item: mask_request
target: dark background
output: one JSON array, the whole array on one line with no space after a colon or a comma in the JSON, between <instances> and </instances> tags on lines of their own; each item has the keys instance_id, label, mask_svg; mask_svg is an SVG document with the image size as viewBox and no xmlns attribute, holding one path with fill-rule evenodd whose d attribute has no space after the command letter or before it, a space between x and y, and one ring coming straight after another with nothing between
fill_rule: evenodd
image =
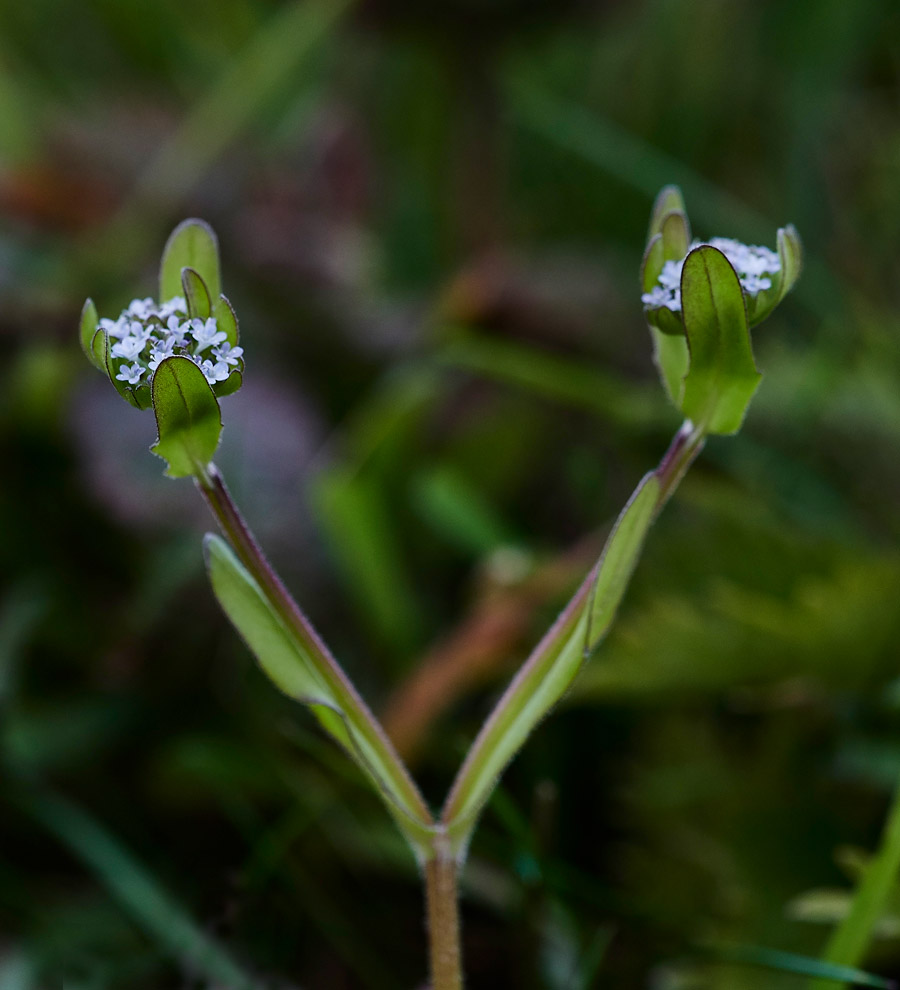
<instances>
[{"instance_id":1,"label":"dark background","mask_svg":"<svg viewBox=\"0 0 900 990\"><path fill-rule=\"evenodd\" d=\"M217 461L272 559L408 755L430 801L438 806L491 701L587 570L620 506L679 426L653 370L636 280L652 198L665 182L681 184L696 233L774 245L776 226L797 224L809 262L796 290L754 337L763 383L738 438L714 438L655 528L614 631L597 658L508 772L476 835L463 884L466 959L472 988L715 990L801 987L801 977L722 963L724 943L818 954L878 836L900 767L900 457L900 10L891 0L560 2L521 0L266 2L262 0L33 0L0 8L0 989L416 988L425 980L424 929L415 867L378 800L306 714L272 689L220 613L203 575L200 536L213 525L191 483L162 478L152 415L128 408L77 349L78 311L89 294L104 316L155 290L156 266L167 232L185 216L203 216L220 234L225 289L240 317L247 369L243 392L224 401L225 433ZM899 921L886 918L868 968L900 976Z\"/></svg>"}]
</instances>

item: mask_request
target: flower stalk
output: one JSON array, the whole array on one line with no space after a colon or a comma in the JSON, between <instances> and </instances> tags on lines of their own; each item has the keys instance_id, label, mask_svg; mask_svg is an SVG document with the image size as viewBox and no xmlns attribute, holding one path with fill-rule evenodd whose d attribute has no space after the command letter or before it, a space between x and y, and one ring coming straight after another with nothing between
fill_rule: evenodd
<instances>
[{"instance_id":1,"label":"flower stalk","mask_svg":"<svg viewBox=\"0 0 900 990\"><path fill-rule=\"evenodd\" d=\"M430 963L432 984L431 990L460 990L463 986L462 958L457 884L458 864L443 833L436 833L434 845L435 855L426 862L424 871Z\"/></svg>"},{"instance_id":2,"label":"flower stalk","mask_svg":"<svg viewBox=\"0 0 900 990\"><path fill-rule=\"evenodd\" d=\"M431 814L417 786L379 723L268 561L233 500L217 467L211 463L194 478L198 487L239 561L257 584L280 620L305 651L319 659L319 671L331 691L340 698L348 720L378 756L380 766L386 769L392 787L402 802L402 808L393 808L396 819L421 860L428 856L433 822Z\"/></svg>"}]
</instances>

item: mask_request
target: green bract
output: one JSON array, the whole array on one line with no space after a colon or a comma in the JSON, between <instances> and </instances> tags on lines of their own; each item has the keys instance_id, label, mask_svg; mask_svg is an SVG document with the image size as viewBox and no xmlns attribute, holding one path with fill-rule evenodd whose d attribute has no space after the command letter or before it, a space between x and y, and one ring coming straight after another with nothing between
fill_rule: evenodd
<instances>
[{"instance_id":1,"label":"green bract","mask_svg":"<svg viewBox=\"0 0 900 990\"><path fill-rule=\"evenodd\" d=\"M157 443L151 449L154 453L168 461L167 476L182 477L204 474L218 446L222 425L219 405L210 386L199 367L187 357L173 356L162 361L152 378L152 401L159 432Z\"/></svg>"},{"instance_id":2,"label":"green bract","mask_svg":"<svg viewBox=\"0 0 900 990\"><path fill-rule=\"evenodd\" d=\"M693 240L681 193L675 186L663 188L653 208L641 273L642 301L654 341L655 359L668 394L677 407L707 433L736 433L760 379L753 360L749 330L770 314L798 279L802 262L802 248L798 234L791 225L777 231L777 250L744 244L728 238L712 238L707 244Z\"/></svg>"},{"instance_id":3,"label":"green bract","mask_svg":"<svg viewBox=\"0 0 900 990\"><path fill-rule=\"evenodd\" d=\"M91 363L106 374L121 396L137 409L154 408L159 430L159 443L152 449L170 462L168 474L178 476L201 472L216 450L221 424L217 398L236 392L242 383L243 351L238 342L238 324L231 305L221 291L217 240L211 228L201 220L189 219L180 224L169 237L161 260L159 302L149 298L133 300L117 319L100 318L92 301L88 299L81 314L80 342Z\"/></svg>"}]
</instances>

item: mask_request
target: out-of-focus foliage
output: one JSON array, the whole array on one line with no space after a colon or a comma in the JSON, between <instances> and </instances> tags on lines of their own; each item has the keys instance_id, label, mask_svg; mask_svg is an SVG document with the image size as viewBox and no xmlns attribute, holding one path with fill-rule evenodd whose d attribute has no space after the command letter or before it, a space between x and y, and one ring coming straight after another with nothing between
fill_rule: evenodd
<instances>
[{"instance_id":1,"label":"out-of-focus foliage","mask_svg":"<svg viewBox=\"0 0 900 990\"><path fill-rule=\"evenodd\" d=\"M621 504L679 426L656 381L637 280L649 206L662 184L682 186L696 233L761 243L787 221L800 230L809 261L797 288L753 339L763 380L738 438L714 438L655 527L616 626L559 711L526 746L485 815L464 880L467 963L473 987L793 988L803 977L748 965L753 947L817 957L875 845L900 768L900 296L900 130L896 110L900 13L890 0L608 2L333 0L199 4L39 1L0 8L0 740L0 986L147 990L170 986L416 987L426 971L416 869L386 814L339 751L259 674L205 586L199 536L211 525L191 484L162 478L151 418L125 406L81 356L75 334L85 293L107 314L152 291L164 235L184 216L202 216L215 227L249 365L241 393L222 400L225 429L217 460L276 565L409 756L430 800L438 804L489 703L583 575ZM900 975L895 896L865 968Z\"/></svg>"}]
</instances>

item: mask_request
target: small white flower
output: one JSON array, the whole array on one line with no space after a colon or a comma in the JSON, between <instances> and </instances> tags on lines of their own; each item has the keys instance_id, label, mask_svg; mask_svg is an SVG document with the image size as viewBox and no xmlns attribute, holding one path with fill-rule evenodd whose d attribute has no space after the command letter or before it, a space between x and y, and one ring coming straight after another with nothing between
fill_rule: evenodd
<instances>
[{"instance_id":1,"label":"small white flower","mask_svg":"<svg viewBox=\"0 0 900 990\"><path fill-rule=\"evenodd\" d=\"M98 325L98 329L104 330L111 338L120 338L126 335L128 331L128 321L120 316L116 321L105 318L101 318Z\"/></svg>"},{"instance_id":2,"label":"small white flower","mask_svg":"<svg viewBox=\"0 0 900 990\"><path fill-rule=\"evenodd\" d=\"M682 271L685 258L678 261L666 261L660 274L658 281L661 286L667 289L680 289L680 284Z\"/></svg>"},{"instance_id":3,"label":"small white flower","mask_svg":"<svg viewBox=\"0 0 900 990\"><path fill-rule=\"evenodd\" d=\"M211 384L225 380L229 377L230 371L228 365L224 362L220 361L215 363L209 360L205 360L199 365L207 380Z\"/></svg>"},{"instance_id":4,"label":"small white flower","mask_svg":"<svg viewBox=\"0 0 900 990\"><path fill-rule=\"evenodd\" d=\"M136 362L129 367L123 364L119 372L115 378L133 385L138 384L145 371L145 369Z\"/></svg>"},{"instance_id":5,"label":"small white flower","mask_svg":"<svg viewBox=\"0 0 900 990\"><path fill-rule=\"evenodd\" d=\"M154 312L155 304L152 298L148 297L142 300L134 299L129 305L126 311L128 315L137 317L142 320L147 319Z\"/></svg>"},{"instance_id":6,"label":"small white flower","mask_svg":"<svg viewBox=\"0 0 900 990\"><path fill-rule=\"evenodd\" d=\"M190 323L181 320L178 316L173 314L169 316L166 323L167 339L172 340L174 345L180 347L186 346L186 342L185 337L190 328Z\"/></svg>"},{"instance_id":7,"label":"small white flower","mask_svg":"<svg viewBox=\"0 0 900 990\"><path fill-rule=\"evenodd\" d=\"M740 277L741 284L745 292L751 295L755 295L762 291L771 288L772 283L771 279L762 277L752 274L747 274Z\"/></svg>"},{"instance_id":8,"label":"small white flower","mask_svg":"<svg viewBox=\"0 0 900 990\"><path fill-rule=\"evenodd\" d=\"M162 320L166 320L174 314L179 313L186 314L187 310L186 300L182 296L177 296L159 305L158 314Z\"/></svg>"},{"instance_id":9,"label":"small white flower","mask_svg":"<svg viewBox=\"0 0 900 990\"><path fill-rule=\"evenodd\" d=\"M681 311L681 294L679 288L670 288L659 285L655 285L649 293L644 293L641 298L645 306L652 309L656 309L665 307L675 312Z\"/></svg>"},{"instance_id":10,"label":"small white flower","mask_svg":"<svg viewBox=\"0 0 900 990\"><path fill-rule=\"evenodd\" d=\"M164 359L173 355L176 342L173 337L169 337L158 342L151 347L148 363L148 367L150 371L155 371L159 365Z\"/></svg>"},{"instance_id":11,"label":"small white flower","mask_svg":"<svg viewBox=\"0 0 900 990\"><path fill-rule=\"evenodd\" d=\"M145 341L149 338L151 333L155 329L155 325L151 324L147 324L137 321L131 321L128 328L130 335Z\"/></svg>"},{"instance_id":12,"label":"small white flower","mask_svg":"<svg viewBox=\"0 0 900 990\"><path fill-rule=\"evenodd\" d=\"M217 330L217 320L212 317L204 321L197 318L190 320L191 335L197 343L198 352L212 345L219 344L227 339L227 335L223 332Z\"/></svg>"},{"instance_id":13,"label":"small white flower","mask_svg":"<svg viewBox=\"0 0 900 990\"><path fill-rule=\"evenodd\" d=\"M712 238L709 243L724 254L740 276L762 276L766 274L775 274L781 270L781 263L777 253L764 246L746 245L729 238Z\"/></svg>"},{"instance_id":14,"label":"small white flower","mask_svg":"<svg viewBox=\"0 0 900 990\"><path fill-rule=\"evenodd\" d=\"M128 360L132 360L138 357L144 349L146 345L146 339L139 336L126 336L111 347L111 357L124 358Z\"/></svg>"},{"instance_id":15,"label":"small white flower","mask_svg":"<svg viewBox=\"0 0 900 990\"><path fill-rule=\"evenodd\" d=\"M243 348L239 346L233 347L227 341L213 348L213 356L219 361L224 362L228 365L237 365L243 353Z\"/></svg>"}]
</instances>

